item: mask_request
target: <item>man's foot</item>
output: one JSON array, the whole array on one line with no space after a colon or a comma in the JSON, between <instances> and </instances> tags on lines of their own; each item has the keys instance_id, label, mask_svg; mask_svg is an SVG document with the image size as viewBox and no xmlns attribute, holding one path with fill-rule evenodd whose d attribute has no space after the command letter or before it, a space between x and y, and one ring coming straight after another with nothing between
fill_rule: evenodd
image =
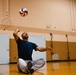
<instances>
[{"instance_id":1,"label":"man's foot","mask_svg":"<svg viewBox=\"0 0 76 75\"><path fill-rule=\"evenodd\" d=\"M34 73L34 69L31 69L29 70L32 75Z\"/></svg>"},{"instance_id":2,"label":"man's foot","mask_svg":"<svg viewBox=\"0 0 76 75\"><path fill-rule=\"evenodd\" d=\"M27 66L29 73L32 73L30 74L34 73L34 69L30 69L32 68L32 64L33 63L29 62L28 61Z\"/></svg>"}]
</instances>

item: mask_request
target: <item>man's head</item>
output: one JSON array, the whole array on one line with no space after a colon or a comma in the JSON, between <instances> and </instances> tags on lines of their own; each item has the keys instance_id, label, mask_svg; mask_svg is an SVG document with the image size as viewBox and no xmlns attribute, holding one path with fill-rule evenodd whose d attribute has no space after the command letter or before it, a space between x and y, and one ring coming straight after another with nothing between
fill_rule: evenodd
<instances>
[{"instance_id":1,"label":"man's head","mask_svg":"<svg viewBox=\"0 0 76 75\"><path fill-rule=\"evenodd\" d=\"M28 40L28 36L29 38L28 34L29 33L23 32L22 35L21 35L23 40Z\"/></svg>"}]
</instances>

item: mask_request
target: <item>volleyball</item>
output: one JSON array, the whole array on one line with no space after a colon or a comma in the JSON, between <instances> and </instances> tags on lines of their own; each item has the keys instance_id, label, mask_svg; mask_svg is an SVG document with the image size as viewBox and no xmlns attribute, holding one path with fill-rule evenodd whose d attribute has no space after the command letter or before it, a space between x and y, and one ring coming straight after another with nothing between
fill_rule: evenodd
<instances>
[{"instance_id":1,"label":"volleyball","mask_svg":"<svg viewBox=\"0 0 76 75\"><path fill-rule=\"evenodd\" d=\"M27 8L22 8L19 10L19 14L23 17L27 16L28 15L28 11Z\"/></svg>"}]
</instances>

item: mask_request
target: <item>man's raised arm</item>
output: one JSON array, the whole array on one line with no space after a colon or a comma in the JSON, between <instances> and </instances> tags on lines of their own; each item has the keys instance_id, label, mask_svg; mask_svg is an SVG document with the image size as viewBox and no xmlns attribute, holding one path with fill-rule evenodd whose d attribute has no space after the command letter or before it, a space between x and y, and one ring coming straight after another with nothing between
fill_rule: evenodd
<instances>
[{"instance_id":1,"label":"man's raised arm","mask_svg":"<svg viewBox=\"0 0 76 75\"><path fill-rule=\"evenodd\" d=\"M18 32L20 32L20 30L19 29L15 29L13 33L13 35L16 41L17 39L18 41L19 36L18 38Z\"/></svg>"}]
</instances>

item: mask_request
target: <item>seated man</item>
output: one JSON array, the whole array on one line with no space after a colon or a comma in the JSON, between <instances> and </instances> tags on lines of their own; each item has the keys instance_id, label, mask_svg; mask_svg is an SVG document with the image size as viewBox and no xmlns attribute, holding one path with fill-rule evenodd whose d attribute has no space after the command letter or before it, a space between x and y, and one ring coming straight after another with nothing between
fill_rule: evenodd
<instances>
[{"instance_id":1,"label":"seated man","mask_svg":"<svg viewBox=\"0 0 76 75\"><path fill-rule=\"evenodd\" d=\"M52 48L50 47L45 48L37 46L35 43L31 42L28 41L29 35L28 37L28 33L24 32L23 32L21 36L22 36L22 39L20 39L19 35L18 37L18 32L20 32L19 29L16 29L13 34L14 37L17 44L18 50L18 60L17 65L19 72L21 72L27 74L31 73L31 74L35 71L44 66L45 62L43 58L38 59L36 60L32 60L32 56L33 50L43 52L47 50L51 50L53 52Z\"/></svg>"}]
</instances>

